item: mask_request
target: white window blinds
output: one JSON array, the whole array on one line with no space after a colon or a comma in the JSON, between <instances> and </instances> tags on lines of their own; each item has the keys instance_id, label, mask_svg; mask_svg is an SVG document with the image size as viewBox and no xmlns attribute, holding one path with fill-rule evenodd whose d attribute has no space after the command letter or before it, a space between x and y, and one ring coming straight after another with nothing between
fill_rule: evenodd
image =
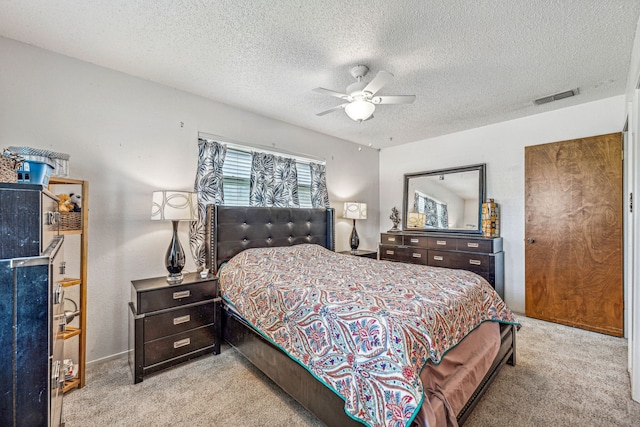
<instances>
[{"instance_id":1,"label":"white window blinds","mask_svg":"<svg viewBox=\"0 0 640 427\"><path fill-rule=\"evenodd\" d=\"M224 205L233 206L249 206L250 181L252 157L250 152L227 147L226 156L223 165L223 181ZM312 207L311 202L311 183L310 168L308 163L297 161L296 164L298 180L298 192L300 207L308 208Z\"/></svg>"}]
</instances>

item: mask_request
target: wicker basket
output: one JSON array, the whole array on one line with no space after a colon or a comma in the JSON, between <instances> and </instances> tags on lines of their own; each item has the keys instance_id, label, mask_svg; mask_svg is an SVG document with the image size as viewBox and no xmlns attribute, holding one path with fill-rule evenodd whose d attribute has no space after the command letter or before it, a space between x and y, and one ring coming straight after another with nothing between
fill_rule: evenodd
<instances>
[{"instance_id":1,"label":"wicker basket","mask_svg":"<svg viewBox=\"0 0 640 427\"><path fill-rule=\"evenodd\" d=\"M8 158L1 154L0 155L0 182L17 183L17 171L13 167L13 162Z\"/></svg>"},{"instance_id":2,"label":"wicker basket","mask_svg":"<svg viewBox=\"0 0 640 427\"><path fill-rule=\"evenodd\" d=\"M59 230L62 231L80 230L82 225L82 212L61 212L60 215Z\"/></svg>"},{"instance_id":3,"label":"wicker basket","mask_svg":"<svg viewBox=\"0 0 640 427\"><path fill-rule=\"evenodd\" d=\"M24 162L24 158L6 149L4 149L0 154L0 182L17 183L18 181L18 175L17 170L21 168Z\"/></svg>"}]
</instances>

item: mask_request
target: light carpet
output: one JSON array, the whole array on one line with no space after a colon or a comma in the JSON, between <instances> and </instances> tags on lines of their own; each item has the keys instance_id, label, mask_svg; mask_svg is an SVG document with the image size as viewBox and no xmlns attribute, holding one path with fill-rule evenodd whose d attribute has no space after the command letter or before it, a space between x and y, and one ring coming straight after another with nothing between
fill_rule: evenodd
<instances>
[{"instance_id":1,"label":"light carpet","mask_svg":"<svg viewBox=\"0 0 640 427\"><path fill-rule=\"evenodd\" d=\"M64 398L64 415L67 427L94 426L323 426L321 422L288 396L233 349L225 345L220 356L206 356L145 378L143 382L135 385L125 357L88 367L86 387L67 393ZM640 404L631 400L629 376L627 370L627 340L529 318L518 316L523 326L517 335L517 365L504 367L466 423L465 427L534 426L640 426Z\"/></svg>"}]
</instances>

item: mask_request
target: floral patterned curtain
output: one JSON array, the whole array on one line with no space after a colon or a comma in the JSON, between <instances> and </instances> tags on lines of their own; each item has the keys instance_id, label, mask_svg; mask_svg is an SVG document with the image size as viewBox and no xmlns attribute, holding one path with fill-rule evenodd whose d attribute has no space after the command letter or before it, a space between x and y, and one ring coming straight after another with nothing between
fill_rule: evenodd
<instances>
[{"instance_id":1,"label":"floral patterned curtain","mask_svg":"<svg viewBox=\"0 0 640 427\"><path fill-rule=\"evenodd\" d=\"M281 207L299 207L298 187L296 161L293 159L276 156L272 154L252 152L252 161L250 185L250 206Z\"/></svg>"},{"instance_id":2,"label":"floral patterned curtain","mask_svg":"<svg viewBox=\"0 0 640 427\"><path fill-rule=\"evenodd\" d=\"M426 214L425 226L433 228L444 229L449 229L448 218L448 209L446 203L440 203L426 196L420 195L417 191L414 195L414 210L417 212Z\"/></svg>"},{"instance_id":3,"label":"floral patterned curtain","mask_svg":"<svg viewBox=\"0 0 640 427\"><path fill-rule=\"evenodd\" d=\"M448 219L448 209L446 204L439 204L440 211L439 214L439 228L443 229L447 229L449 228Z\"/></svg>"},{"instance_id":4,"label":"floral patterned curtain","mask_svg":"<svg viewBox=\"0 0 640 427\"><path fill-rule=\"evenodd\" d=\"M330 208L326 181L326 170L325 165L309 162L311 178L311 202L313 208Z\"/></svg>"},{"instance_id":5,"label":"floral patterned curtain","mask_svg":"<svg viewBox=\"0 0 640 427\"><path fill-rule=\"evenodd\" d=\"M226 154L226 147L215 141L199 138L199 148L198 163L195 181L194 189L197 194L198 204L198 221L191 222L190 231L190 248L196 264L199 270L205 266L206 262L205 234L206 214L207 206L211 204L223 204L224 200L223 189L223 179L222 168Z\"/></svg>"},{"instance_id":6,"label":"floral patterned curtain","mask_svg":"<svg viewBox=\"0 0 640 427\"><path fill-rule=\"evenodd\" d=\"M425 223L427 227L437 228L438 224L437 203L432 199L424 196L424 212L426 215L426 219Z\"/></svg>"}]
</instances>

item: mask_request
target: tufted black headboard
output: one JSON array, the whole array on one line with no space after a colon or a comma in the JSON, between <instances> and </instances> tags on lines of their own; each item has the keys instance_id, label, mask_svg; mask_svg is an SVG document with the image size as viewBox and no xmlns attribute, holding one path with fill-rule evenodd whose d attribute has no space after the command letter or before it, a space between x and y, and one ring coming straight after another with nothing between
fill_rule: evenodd
<instances>
[{"instance_id":1,"label":"tufted black headboard","mask_svg":"<svg viewBox=\"0 0 640 427\"><path fill-rule=\"evenodd\" d=\"M222 263L227 261L235 255L245 249L250 248L274 246L288 246L305 243L313 243L318 244L331 250L335 250L334 209L251 207L238 207L210 205L208 209L206 229L207 235L207 266L214 274Z\"/></svg>"}]
</instances>

